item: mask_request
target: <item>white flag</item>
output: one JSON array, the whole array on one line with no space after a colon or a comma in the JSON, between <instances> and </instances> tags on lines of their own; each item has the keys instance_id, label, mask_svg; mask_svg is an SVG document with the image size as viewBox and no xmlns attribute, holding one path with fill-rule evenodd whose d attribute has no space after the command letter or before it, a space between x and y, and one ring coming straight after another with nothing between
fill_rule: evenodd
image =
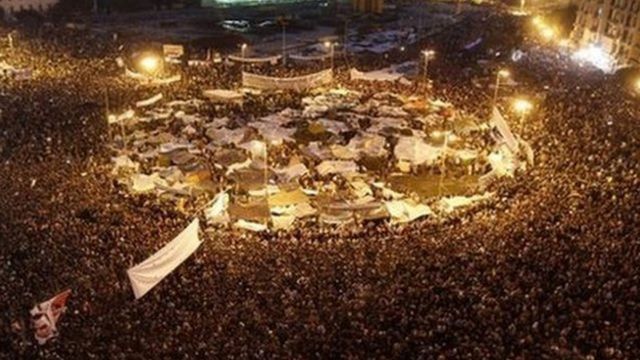
<instances>
[{"instance_id":1,"label":"white flag","mask_svg":"<svg viewBox=\"0 0 640 360\"><path fill-rule=\"evenodd\" d=\"M199 219L197 218L174 239L150 257L141 263L127 270L134 294L136 299L141 298L191 255L201 244L198 234L199 226Z\"/></svg>"},{"instance_id":2,"label":"white flag","mask_svg":"<svg viewBox=\"0 0 640 360\"><path fill-rule=\"evenodd\" d=\"M48 300L37 305L30 311L32 324L35 332L35 337L39 345L42 345L52 338L58 336L57 326L57 322L62 314L66 311L66 302L72 291L69 289Z\"/></svg>"},{"instance_id":3,"label":"white flag","mask_svg":"<svg viewBox=\"0 0 640 360\"><path fill-rule=\"evenodd\" d=\"M494 106L491 120L491 124L496 127L507 145L512 152L517 152L518 148L518 144L509 127L498 109Z\"/></svg>"}]
</instances>

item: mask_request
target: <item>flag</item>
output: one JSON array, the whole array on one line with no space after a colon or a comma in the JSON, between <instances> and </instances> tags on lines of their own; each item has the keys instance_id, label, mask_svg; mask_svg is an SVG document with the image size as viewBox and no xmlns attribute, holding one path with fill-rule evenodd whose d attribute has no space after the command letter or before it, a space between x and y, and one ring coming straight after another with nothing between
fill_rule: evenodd
<instances>
[{"instance_id":1,"label":"flag","mask_svg":"<svg viewBox=\"0 0 640 360\"><path fill-rule=\"evenodd\" d=\"M509 127L498 109L494 106L491 121L491 125L496 127L509 149L514 153L518 151L518 144Z\"/></svg>"},{"instance_id":2,"label":"flag","mask_svg":"<svg viewBox=\"0 0 640 360\"><path fill-rule=\"evenodd\" d=\"M39 345L42 345L52 338L58 336L57 323L60 317L66 310L66 302L71 294L71 290L67 289L50 299L35 306L30 312L31 316L32 326L35 332L35 337Z\"/></svg>"},{"instance_id":3,"label":"flag","mask_svg":"<svg viewBox=\"0 0 640 360\"><path fill-rule=\"evenodd\" d=\"M154 287L183 262L200 246L201 242L198 235L199 225L199 220L197 218L175 238L158 251L141 263L127 270L127 274L130 280L136 300L142 297Z\"/></svg>"}]
</instances>

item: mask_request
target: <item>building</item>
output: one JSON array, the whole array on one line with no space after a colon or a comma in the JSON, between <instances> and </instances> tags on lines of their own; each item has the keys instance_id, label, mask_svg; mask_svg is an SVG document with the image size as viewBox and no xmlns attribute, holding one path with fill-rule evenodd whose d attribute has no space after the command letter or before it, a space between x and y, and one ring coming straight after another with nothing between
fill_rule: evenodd
<instances>
[{"instance_id":1,"label":"building","mask_svg":"<svg viewBox=\"0 0 640 360\"><path fill-rule=\"evenodd\" d=\"M352 0L353 10L357 12L364 12L377 13L379 14L383 12L384 0Z\"/></svg>"},{"instance_id":2,"label":"building","mask_svg":"<svg viewBox=\"0 0 640 360\"><path fill-rule=\"evenodd\" d=\"M0 9L6 14L11 14L22 11L31 10L40 12L44 12L48 10L55 4L59 1L57 0L0 0Z\"/></svg>"},{"instance_id":3,"label":"building","mask_svg":"<svg viewBox=\"0 0 640 360\"><path fill-rule=\"evenodd\" d=\"M575 24L571 36L572 40L580 47L596 45L615 58L617 67L632 66L640 65L640 1L636 0L582 0L578 5L578 11Z\"/></svg>"}]
</instances>

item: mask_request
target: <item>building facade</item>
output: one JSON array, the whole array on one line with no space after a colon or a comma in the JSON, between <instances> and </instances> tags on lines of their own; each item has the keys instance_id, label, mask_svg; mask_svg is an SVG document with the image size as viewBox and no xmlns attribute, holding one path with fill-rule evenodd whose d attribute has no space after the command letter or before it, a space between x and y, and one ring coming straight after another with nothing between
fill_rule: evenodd
<instances>
[{"instance_id":1,"label":"building facade","mask_svg":"<svg viewBox=\"0 0 640 360\"><path fill-rule=\"evenodd\" d=\"M11 14L22 11L31 10L40 12L44 12L48 10L55 4L59 1L57 0L0 0L0 8L6 14Z\"/></svg>"},{"instance_id":2,"label":"building facade","mask_svg":"<svg viewBox=\"0 0 640 360\"><path fill-rule=\"evenodd\" d=\"M615 58L617 66L635 66L640 65L640 1L636 0L582 0L578 5L578 11L571 38L577 46L582 47L592 44L598 45Z\"/></svg>"}]
</instances>

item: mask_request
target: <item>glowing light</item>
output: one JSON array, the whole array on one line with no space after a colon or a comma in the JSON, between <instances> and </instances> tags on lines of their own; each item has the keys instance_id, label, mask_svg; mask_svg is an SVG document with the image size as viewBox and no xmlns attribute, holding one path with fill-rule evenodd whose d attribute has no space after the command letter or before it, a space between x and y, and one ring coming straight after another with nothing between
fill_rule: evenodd
<instances>
[{"instance_id":1,"label":"glowing light","mask_svg":"<svg viewBox=\"0 0 640 360\"><path fill-rule=\"evenodd\" d=\"M521 114L525 114L529 112L533 107L533 105L528 101L524 99L516 99L514 102L513 106L515 111Z\"/></svg>"},{"instance_id":2,"label":"glowing light","mask_svg":"<svg viewBox=\"0 0 640 360\"><path fill-rule=\"evenodd\" d=\"M245 43L244 42L241 46L241 49L244 50L249 46Z\"/></svg>"},{"instance_id":3,"label":"glowing light","mask_svg":"<svg viewBox=\"0 0 640 360\"><path fill-rule=\"evenodd\" d=\"M435 51L433 50L423 50L422 53L425 57L425 58L429 59L434 57L435 55Z\"/></svg>"},{"instance_id":4,"label":"glowing light","mask_svg":"<svg viewBox=\"0 0 640 360\"><path fill-rule=\"evenodd\" d=\"M636 80L635 85L634 83L636 91L640 91L640 79Z\"/></svg>"},{"instance_id":5,"label":"glowing light","mask_svg":"<svg viewBox=\"0 0 640 360\"><path fill-rule=\"evenodd\" d=\"M160 65L160 61L158 57L149 55L141 59L139 64L144 71L150 74L152 74L158 71Z\"/></svg>"},{"instance_id":6,"label":"glowing light","mask_svg":"<svg viewBox=\"0 0 640 360\"><path fill-rule=\"evenodd\" d=\"M326 48L330 48L331 46L331 42L327 41L326 42L325 40L324 45Z\"/></svg>"},{"instance_id":7,"label":"glowing light","mask_svg":"<svg viewBox=\"0 0 640 360\"><path fill-rule=\"evenodd\" d=\"M552 39L555 35L555 32L553 28L549 27L545 27L541 29L541 36L547 40L548 40Z\"/></svg>"},{"instance_id":8,"label":"glowing light","mask_svg":"<svg viewBox=\"0 0 640 360\"><path fill-rule=\"evenodd\" d=\"M498 76L505 78L507 78L511 76L511 74L509 70L505 69L502 69L498 71Z\"/></svg>"},{"instance_id":9,"label":"glowing light","mask_svg":"<svg viewBox=\"0 0 640 360\"><path fill-rule=\"evenodd\" d=\"M601 70L608 73L613 71L615 66L615 62L613 58L605 51L601 48L592 44L584 48L580 49L573 54L573 59L579 62L586 62L591 64Z\"/></svg>"},{"instance_id":10,"label":"glowing light","mask_svg":"<svg viewBox=\"0 0 640 360\"><path fill-rule=\"evenodd\" d=\"M534 25L539 26L543 26L544 24L544 22L541 17L537 16L535 16L532 21Z\"/></svg>"}]
</instances>

